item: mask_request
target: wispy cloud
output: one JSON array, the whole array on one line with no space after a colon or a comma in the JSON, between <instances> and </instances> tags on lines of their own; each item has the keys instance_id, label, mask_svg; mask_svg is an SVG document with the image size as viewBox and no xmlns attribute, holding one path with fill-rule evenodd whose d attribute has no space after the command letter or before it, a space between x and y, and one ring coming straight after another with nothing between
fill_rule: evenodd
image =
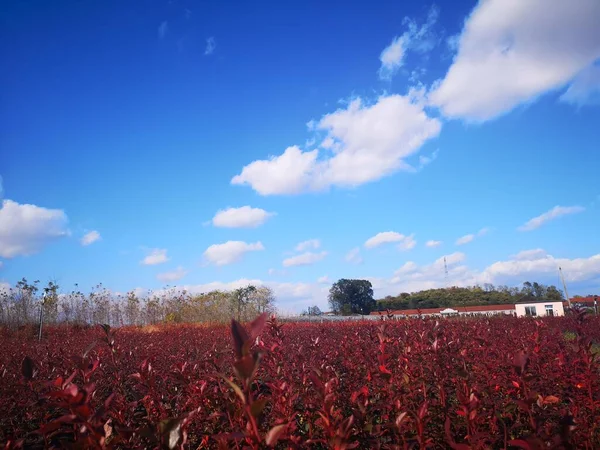
<instances>
[{"instance_id":1,"label":"wispy cloud","mask_svg":"<svg viewBox=\"0 0 600 450\"><path fill-rule=\"evenodd\" d=\"M168 22L166 21L164 21L159 25L158 30L158 35L159 39L164 39L166 35L168 32Z\"/></svg>"},{"instance_id":2,"label":"wispy cloud","mask_svg":"<svg viewBox=\"0 0 600 450\"><path fill-rule=\"evenodd\" d=\"M461 237L457 239L455 243L457 246L464 245L473 241L476 237L480 237L485 235L486 234L490 231L490 229L486 227L484 227L474 234L468 234Z\"/></svg>"},{"instance_id":3,"label":"wispy cloud","mask_svg":"<svg viewBox=\"0 0 600 450\"><path fill-rule=\"evenodd\" d=\"M288 258L283 261L283 267L289 267L298 266L311 265L323 259L327 256L327 252L323 251L318 253L307 251L307 252Z\"/></svg>"},{"instance_id":4,"label":"wispy cloud","mask_svg":"<svg viewBox=\"0 0 600 450\"><path fill-rule=\"evenodd\" d=\"M572 206L566 207L557 205L550 210L538 216L533 218L528 221L523 225L518 228L519 231L530 231L538 228L549 221L557 219L564 216L583 212L586 208L579 206Z\"/></svg>"},{"instance_id":5,"label":"wispy cloud","mask_svg":"<svg viewBox=\"0 0 600 450\"><path fill-rule=\"evenodd\" d=\"M434 248L439 247L442 243L442 241L432 240L428 240L425 245L430 248Z\"/></svg>"},{"instance_id":6,"label":"wispy cloud","mask_svg":"<svg viewBox=\"0 0 600 450\"><path fill-rule=\"evenodd\" d=\"M206 41L206 45L204 55L209 55L213 54L216 48L216 42L215 38L211 36L212 37L207 38Z\"/></svg>"},{"instance_id":7,"label":"wispy cloud","mask_svg":"<svg viewBox=\"0 0 600 450\"><path fill-rule=\"evenodd\" d=\"M183 278L188 273L183 267L179 266L175 270L157 274L156 278L162 282L170 282L177 281Z\"/></svg>"},{"instance_id":8,"label":"wispy cloud","mask_svg":"<svg viewBox=\"0 0 600 450\"><path fill-rule=\"evenodd\" d=\"M348 252L345 257L345 260L350 263L355 264L360 264L364 261L360 253L360 249L359 247L355 247Z\"/></svg>"},{"instance_id":9,"label":"wispy cloud","mask_svg":"<svg viewBox=\"0 0 600 450\"><path fill-rule=\"evenodd\" d=\"M381 52L380 56L381 66L379 70L379 77L383 80L388 80L392 78L402 66L407 53L410 50L420 53L424 53L431 50L436 44L438 40L432 30L439 16L439 11L437 7L432 6L428 14L426 22L420 26L415 20L408 17L404 19L403 23L408 29L403 35L394 37L389 45Z\"/></svg>"},{"instance_id":10,"label":"wispy cloud","mask_svg":"<svg viewBox=\"0 0 600 450\"><path fill-rule=\"evenodd\" d=\"M87 246L101 239L100 233L98 231L94 230L87 233L81 238L80 242L82 246Z\"/></svg>"},{"instance_id":11,"label":"wispy cloud","mask_svg":"<svg viewBox=\"0 0 600 450\"><path fill-rule=\"evenodd\" d=\"M321 244L320 240L318 239L311 239L304 241L297 244L295 248L296 251L301 252L311 249L316 249L320 248Z\"/></svg>"},{"instance_id":12,"label":"wispy cloud","mask_svg":"<svg viewBox=\"0 0 600 450\"><path fill-rule=\"evenodd\" d=\"M167 256L167 249L159 249L151 249L147 256L141 261L141 265L156 265L164 263L170 259Z\"/></svg>"}]
</instances>

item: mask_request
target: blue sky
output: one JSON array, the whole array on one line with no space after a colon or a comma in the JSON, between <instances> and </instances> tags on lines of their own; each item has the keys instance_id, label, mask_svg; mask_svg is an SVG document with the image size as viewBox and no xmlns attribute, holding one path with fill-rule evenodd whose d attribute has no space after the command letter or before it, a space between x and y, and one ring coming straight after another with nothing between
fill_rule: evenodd
<instances>
[{"instance_id":1,"label":"blue sky","mask_svg":"<svg viewBox=\"0 0 600 450\"><path fill-rule=\"evenodd\" d=\"M312 303L325 307L328 287L339 277L370 278L378 296L447 285L519 284L528 279L558 284L557 266L562 266L572 294L600 291L600 152L600 30L600 3L594 0L462 1L451 5L416 2L293 2L204 2L202 1L10 2L0 13L1 84L0 119L0 170L4 198L0 215L0 282L10 286L21 278L57 281L65 292L77 282L85 291L100 282L112 290L159 289L168 284L199 291L260 282L273 287L282 310L299 310ZM450 270L445 281L443 256Z\"/></svg>"}]
</instances>

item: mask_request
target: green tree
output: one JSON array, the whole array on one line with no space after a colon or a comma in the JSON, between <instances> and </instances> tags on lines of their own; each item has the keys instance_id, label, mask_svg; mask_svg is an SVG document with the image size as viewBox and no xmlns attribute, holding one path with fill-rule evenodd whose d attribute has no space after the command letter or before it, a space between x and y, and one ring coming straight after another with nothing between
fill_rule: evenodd
<instances>
[{"instance_id":1,"label":"green tree","mask_svg":"<svg viewBox=\"0 0 600 450\"><path fill-rule=\"evenodd\" d=\"M367 280L345 279L341 279L332 285L329 292L329 303L333 312L347 315L356 313L366 315L375 309L376 303L373 297L373 291L371 282Z\"/></svg>"}]
</instances>

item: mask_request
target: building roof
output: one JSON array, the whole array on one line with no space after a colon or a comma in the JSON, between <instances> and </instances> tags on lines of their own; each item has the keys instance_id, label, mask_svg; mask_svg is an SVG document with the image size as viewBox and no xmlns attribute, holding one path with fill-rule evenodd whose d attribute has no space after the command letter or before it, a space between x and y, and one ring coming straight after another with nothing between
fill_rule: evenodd
<instances>
[{"instance_id":1,"label":"building roof","mask_svg":"<svg viewBox=\"0 0 600 450\"><path fill-rule=\"evenodd\" d=\"M590 296L586 297L578 297L572 298L570 299L571 303L580 303L593 305L594 303L594 297L596 296Z\"/></svg>"},{"instance_id":2,"label":"building roof","mask_svg":"<svg viewBox=\"0 0 600 450\"><path fill-rule=\"evenodd\" d=\"M495 305L465 306L457 306L451 307L461 313L474 313L483 312L506 311L516 310L514 304L499 304ZM419 313L424 314L439 314L446 308L425 308L420 310L416 309L396 310L389 311L392 315L418 315ZM375 311L370 313L373 315L386 315L387 311Z\"/></svg>"},{"instance_id":3,"label":"building roof","mask_svg":"<svg viewBox=\"0 0 600 450\"><path fill-rule=\"evenodd\" d=\"M545 300L535 299L532 299L528 300L524 300L514 303L517 304L521 305L536 304L542 304L542 303L546 304L563 303L563 301L561 300Z\"/></svg>"}]
</instances>

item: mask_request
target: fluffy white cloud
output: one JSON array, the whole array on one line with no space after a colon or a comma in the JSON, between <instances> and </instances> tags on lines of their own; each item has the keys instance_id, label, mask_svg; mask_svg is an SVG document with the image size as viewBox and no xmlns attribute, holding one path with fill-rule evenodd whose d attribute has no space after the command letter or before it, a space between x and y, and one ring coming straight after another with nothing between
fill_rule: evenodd
<instances>
[{"instance_id":1,"label":"fluffy white cloud","mask_svg":"<svg viewBox=\"0 0 600 450\"><path fill-rule=\"evenodd\" d=\"M321 244L320 240L318 239L311 239L298 243L295 249L296 251L301 252L311 249L316 249L320 248Z\"/></svg>"},{"instance_id":2,"label":"fluffy white cloud","mask_svg":"<svg viewBox=\"0 0 600 450\"><path fill-rule=\"evenodd\" d=\"M348 262L354 264L361 264L363 261L362 257L360 253L360 249L361 248L357 247L352 249L346 254L345 259Z\"/></svg>"},{"instance_id":3,"label":"fluffy white cloud","mask_svg":"<svg viewBox=\"0 0 600 450\"><path fill-rule=\"evenodd\" d=\"M550 210L538 216L533 218L528 221L523 225L519 227L519 231L530 231L538 228L544 224L549 221L554 220L566 215L569 215L583 212L586 209L580 206L575 206L565 207L557 205Z\"/></svg>"},{"instance_id":4,"label":"fluffy white cloud","mask_svg":"<svg viewBox=\"0 0 600 450\"><path fill-rule=\"evenodd\" d=\"M170 282L177 281L183 278L188 272L183 267L179 266L175 270L157 274L156 278L162 282Z\"/></svg>"},{"instance_id":5,"label":"fluffy white cloud","mask_svg":"<svg viewBox=\"0 0 600 450\"><path fill-rule=\"evenodd\" d=\"M414 239L414 235L407 236L396 232L390 231L381 232L370 238L364 243L364 248L371 249L387 243L400 243L397 247L401 250L409 250L415 247L416 243Z\"/></svg>"},{"instance_id":6,"label":"fluffy white cloud","mask_svg":"<svg viewBox=\"0 0 600 450\"><path fill-rule=\"evenodd\" d=\"M329 284L330 282L330 280L328 276L326 274L325 276L319 277L317 280L318 283L323 284Z\"/></svg>"},{"instance_id":7,"label":"fluffy white cloud","mask_svg":"<svg viewBox=\"0 0 600 450\"><path fill-rule=\"evenodd\" d=\"M546 251L540 248L534 249L522 251L513 256L513 260L523 260L528 261L535 260L546 257L547 255Z\"/></svg>"},{"instance_id":8,"label":"fluffy white cloud","mask_svg":"<svg viewBox=\"0 0 600 450\"><path fill-rule=\"evenodd\" d=\"M318 253L310 252L310 251L288 258L284 259L283 264L284 267L300 266L305 265L310 265L322 260L327 256L327 252L323 251Z\"/></svg>"},{"instance_id":9,"label":"fluffy white cloud","mask_svg":"<svg viewBox=\"0 0 600 450\"><path fill-rule=\"evenodd\" d=\"M257 208L253 208L249 206L243 206L238 208L228 208L224 210L219 210L212 219L212 224L217 227L234 228L252 228L257 227L265 223L267 219L268 219L276 214Z\"/></svg>"},{"instance_id":10,"label":"fluffy white cloud","mask_svg":"<svg viewBox=\"0 0 600 450\"><path fill-rule=\"evenodd\" d=\"M579 73L565 92L560 98L560 100L569 103L579 106L590 104L596 104L600 103L600 65L592 65Z\"/></svg>"},{"instance_id":11,"label":"fluffy white cloud","mask_svg":"<svg viewBox=\"0 0 600 450\"><path fill-rule=\"evenodd\" d=\"M427 117L422 99L415 90L406 96L396 95L381 96L373 105L367 105L359 98L352 100L346 108L324 116L315 127L327 133L326 141L332 146L320 155L318 149L304 152L298 146L288 147L282 155L252 162L243 168L241 173L231 179L232 184L241 185L246 184L262 195L291 194L323 190L332 186L351 187L374 181L400 170L415 170L403 160L416 152L426 141L437 136L441 129L441 123L438 119Z\"/></svg>"},{"instance_id":12,"label":"fluffy white cloud","mask_svg":"<svg viewBox=\"0 0 600 450\"><path fill-rule=\"evenodd\" d=\"M461 237L456 240L455 245L464 245L473 241L476 237L480 237L485 235L489 232L489 228L486 227L481 229L475 234L468 234Z\"/></svg>"},{"instance_id":13,"label":"fluffy white cloud","mask_svg":"<svg viewBox=\"0 0 600 450\"><path fill-rule=\"evenodd\" d=\"M170 260L167 256L167 249L151 249L148 254L141 262L141 264L146 265L156 265L164 263Z\"/></svg>"},{"instance_id":14,"label":"fluffy white cloud","mask_svg":"<svg viewBox=\"0 0 600 450\"><path fill-rule=\"evenodd\" d=\"M265 249L263 245L260 241L255 243L247 243L243 241L228 241L225 243L212 245L205 250L204 255L205 260L209 263L219 266L231 264L240 261L246 253L254 251L260 251Z\"/></svg>"},{"instance_id":15,"label":"fluffy white cloud","mask_svg":"<svg viewBox=\"0 0 600 450\"><path fill-rule=\"evenodd\" d=\"M81 238L80 242L82 246L87 246L101 239L100 233L98 231L94 230L87 233Z\"/></svg>"},{"instance_id":16,"label":"fluffy white cloud","mask_svg":"<svg viewBox=\"0 0 600 450\"><path fill-rule=\"evenodd\" d=\"M431 264L421 266L413 262L408 262L395 271L391 279L379 278L372 279L377 296L396 295L401 292L413 292L426 289L438 288L448 286L470 286L487 283L517 285L525 281L538 281L548 283L556 283L558 267L562 268L565 278L568 282L575 283L594 281L600 281L600 253L586 258L554 258L542 249L532 249L523 251L504 261L497 261L480 270L473 269L464 264L466 257L463 253L457 252L438 259ZM444 263L445 257L448 274L446 279Z\"/></svg>"},{"instance_id":17,"label":"fluffy white cloud","mask_svg":"<svg viewBox=\"0 0 600 450\"><path fill-rule=\"evenodd\" d=\"M67 225L68 220L64 211L56 209L49 209L29 204L20 204L11 200L3 200L0 210L0 257L11 258L18 256L27 256L38 252L45 246L53 241L70 234Z\"/></svg>"},{"instance_id":18,"label":"fluffy white cloud","mask_svg":"<svg viewBox=\"0 0 600 450\"><path fill-rule=\"evenodd\" d=\"M230 183L239 185L248 184L257 192L262 195L295 194L308 190L314 190L312 178L317 162L318 150L304 152L297 146L287 147L282 155L272 157L268 160L256 160L243 168L241 174L234 176Z\"/></svg>"},{"instance_id":19,"label":"fluffy white cloud","mask_svg":"<svg viewBox=\"0 0 600 450\"><path fill-rule=\"evenodd\" d=\"M425 245L430 248L434 248L439 247L442 243L442 241L432 240L428 240Z\"/></svg>"},{"instance_id":20,"label":"fluffy white cloud","mask_svg":"<svg viewBox=\"0 0 600 450\"><path fill-rule=\"evenodd\" d=\"M406 32L400 36L394 37L389 45L381 52L380 56L381 66L379 70L379 78L386 80L391 79L403 64L406 54L410 50L421 53L430 50L435 46L437 39L433 33L432 29L437 20L440 11L434 6L430 9L426 22L422 25L418 25L415 20L408 18L403 19L403 24L408 28Z\"/></svg>"},{"instance_id":21,"label":"fluffy white cloud","mask_svg":"<svg viewBox=\"0 0 600 450\"><path fill-rule=\"evenodd\" d=\"M431 92L429 98L432 104L439 107L445 116L476 121L485 121L506 112L518 105L532 100L544 93L564 86L583 70L600 57L600 28L597 21L600 16L600 2L596 0L481 0L466 21L458 42L458 51L445 77Z\"/></svg>"},{"instance_id":22,"label":"fluffy white cloud","mask_svg":"<svg viewBox=\"0 0 600 450\"><path fill-rule=\"evenodd\" d=\"M405 235L395 232L391 231L382 232L378 233L367 240L364 244L364 248L372 248L388 243L399 242L405 239Z\"/></svg>"},{"instance_id":23,"label":"fluffy white cloud","mask_svg":"<svg viewBox=\"0 0 600 450\"><path fill-rule=\"evenodd\" d=\"M600 253L587 258L577 258L573 259L563 258L555 258L538 249L529 251L522 252L515 258L505 261L500 261L492 264L485 269L481 277L482 280L493 280L488 282L509 280L513 280L517 282L522 282L528 279L532 280L544 276L556 281L558 272L558 268L561 267L566 280L572 282L579 282L600 278ZM522 254L526 255L525 259Z\"/></svg>"}]
</instances>

